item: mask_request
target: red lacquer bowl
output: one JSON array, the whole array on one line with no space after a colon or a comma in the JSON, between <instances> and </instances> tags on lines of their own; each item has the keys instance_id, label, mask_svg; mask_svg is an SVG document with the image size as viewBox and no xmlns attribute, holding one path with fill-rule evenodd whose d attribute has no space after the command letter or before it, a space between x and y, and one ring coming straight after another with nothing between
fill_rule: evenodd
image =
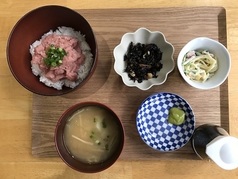
<instances>
[{"instance_id":1,"label":"red lacquer bowl","mask_svg":"<svg viewBox=\"0 0 238 179\"><path fill-rule=\"evenodd\" d=\"M6 53L9 67L12 73L15 78L23 87L32 92L41 95L49 96L53 96L62 95L73 91L77 89L86 83L90 78L95 70L98 56L98 52L96 40L94 33L90 25L86 19L81 15L77 12L73 10L66 7L54 5L50 5L37 8L29 12L22 17L16 24L13 28L9 36ZM37 40L39 40L43 35L51 30L55 30L56 28L61 26L72 27L75 31L79 31L85 35L86 41L89 45L91 49L91 53L93 54L93 62L90 70L88 74L84 80L80 84L74 88L64 87L61 91L47 86L39 81L39 77L33 74L31 68L31 55L29 51L30 45Z\"/></svg>"},{"instance_id":2,"label":"red lacquer bowl","mask_svg":"<svg viewBox=\"0 0 238 179\"><path fill-rule=\"evenodd\" d=\"M55 131L55 139L54 137L56 149L58 153L61 158L68 166L77 171L85 173L93 173L100 172L107 169L115 163L119 157L123 149L125 141L125 134L123 125L121 121L117 115L110 108L103 104L96 102L84 102L73 105L69 108L63 113L58 122ZM63 135L65 126L69 118L77 111L87 106L97 106L105 109L114 116L111 120L115 120L115 122L118 126L118 131L119 135L117 147L116 149L110 157L106 160L101 163L92 164L81 162L82 161L76 159L69 153L65 144Z\"/></svg>"}]
</instances>

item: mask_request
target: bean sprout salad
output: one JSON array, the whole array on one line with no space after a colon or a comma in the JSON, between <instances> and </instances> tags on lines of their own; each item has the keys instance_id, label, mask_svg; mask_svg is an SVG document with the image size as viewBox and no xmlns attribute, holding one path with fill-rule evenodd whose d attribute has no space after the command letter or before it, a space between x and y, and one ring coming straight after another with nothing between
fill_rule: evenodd
<instances>
[{"instance_id":1,"label":"bean sprout salad","mask_svg":"<svg viewBox=\"0 0 238 179\"><path fill-rule=\"evenodd\" d=\"M192 51L187 52L183 59L182 64L183 70L186 76L190 78L192 80L198 82L204 82L211 78L214 74L218 68L218 66L217 57L213 54L207 50L203 50L197 51L194 50Z\"/></svg>"}]
</instances>

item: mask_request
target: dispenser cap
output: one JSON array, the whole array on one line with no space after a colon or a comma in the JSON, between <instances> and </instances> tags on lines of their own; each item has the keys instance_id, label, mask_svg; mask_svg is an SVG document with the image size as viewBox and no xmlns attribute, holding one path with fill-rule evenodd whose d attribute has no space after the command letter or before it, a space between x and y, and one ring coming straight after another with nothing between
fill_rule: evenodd
<instances>
[{"instance_id":1,"label":"dispenser cap","mask_svg":"<svg viewBox=\"0 0 238 179\"><path fill-rule=\"evenodd\" d=\"M232 170L238 167L238 139L234 137L230 136L218 136L209 143L207 144L206 149L206 154L220 167L226 170Z\"/></svg>"}]
</instances>

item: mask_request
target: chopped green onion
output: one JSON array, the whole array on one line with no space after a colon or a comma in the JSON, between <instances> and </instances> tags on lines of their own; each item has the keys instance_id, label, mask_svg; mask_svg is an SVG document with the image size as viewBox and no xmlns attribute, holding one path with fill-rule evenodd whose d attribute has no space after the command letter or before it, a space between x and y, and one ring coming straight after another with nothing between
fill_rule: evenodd
<instances>
[{"instance_id":1,"label":"chopped green onion","mask_svg":"<svg viewBox=\"0 0 238 179\"><path fill-rule=\"evenodd\" d=\"M99 145L101 144L99 140L96 140L95 143Z\"/></svg>"},{"instance_id":2,"label":"chopped green onion","mask_svg":"<svg viewBox=\"0 0 238 179\"><path fill-rule=\"evenodd\" d=\"M66 51L60 47L58 48L57 48L52 44L51 44L49 49L45 52L47 56L47 57L43 59L45 64L46 64L46 66L50 67L50 66L54 67L59 66L62 64L63 57L67 55Z\"/></svg>"},{"instance_id":3,"label":"chopped green onion","mask_svg":"<svg viewBox=\"0 0 238 179\"><path fill-rule=\"evenodd\" d=\"M107 142L108 140L108 138L104 138L103 140Z\"/></svg>"},{"instance_id":4,"label":"chopped green onion","mask_svg":"<svg viewBox=\"0 0 238 179\"><path fill-rule=\"evenodd\" d=\"M105 150L109 150L109 147L107 143L105 146Z\"/></svg>"},{"instance_id":5,"label":"chopped green onion","mask_svg":"<svg viewBox=\"0 0 238 179\"><path fill-rule=\"evenodd\" d=\"M104 129L105 127L106 129L107 125L104 119L103 118L102 125Z\"/></svg>"}]
</instances>

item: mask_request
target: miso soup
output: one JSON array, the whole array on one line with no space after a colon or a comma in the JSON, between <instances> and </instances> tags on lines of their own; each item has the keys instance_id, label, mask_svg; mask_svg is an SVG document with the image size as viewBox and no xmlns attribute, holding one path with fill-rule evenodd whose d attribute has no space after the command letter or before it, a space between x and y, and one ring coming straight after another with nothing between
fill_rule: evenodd
<instances>
[{"instance_id":1,"label":"miso soup","mask_svg":"<svg viewBox=\"0 0 238 179\"><path fill-rule=\"evenodd\" d=\"M87 106L82 108L73 114L68 120L65 127L64 132L64 141L67 148L71 155L75 158L83 162L88 163L99 163L104 161L108 159L115 151L119 144L119 127L115 120L114 121L115 116L110 112L102 107L94 106Z\"/></svg>"}]
</instances>

